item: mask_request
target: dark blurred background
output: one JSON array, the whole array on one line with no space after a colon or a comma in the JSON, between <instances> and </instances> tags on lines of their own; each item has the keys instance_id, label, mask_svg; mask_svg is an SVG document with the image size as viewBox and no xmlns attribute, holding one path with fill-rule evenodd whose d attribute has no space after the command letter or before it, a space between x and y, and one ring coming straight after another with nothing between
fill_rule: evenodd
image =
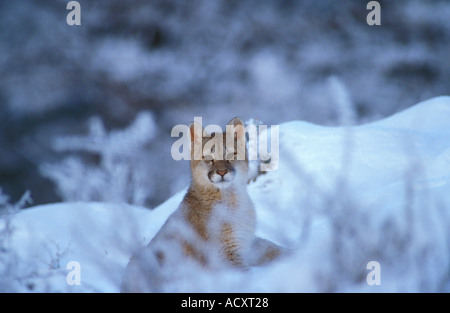
<instances>
[{"instance_id":1,"label":"dark blurred background","mask_svg":"<svg viewBox=\"0 0 450 313\"><path fill-rule=\"evenodd\" d=\"M367 26L367 1L335 0L274 1L248 0L134 0L109 0L81 1L81 26L67 26L66 0L0 0L0 187L16 201L27 189L31 191L35 204L63 201L121 201L154 207L189 183L189 167L187 161L175 162L170 155L170 147L175 140L169 136L175 124L188 124L196 116L202 116L205 124L223 125L235 116L258 119L269 125L294 120L304 120L324 125L340 125L339 106L336 93L336 83L349 99L358 123L364 123L390 115L427 98L450 93L450 6L447 0L381 1L381 26Z\"/></svg>"}]
</instances>

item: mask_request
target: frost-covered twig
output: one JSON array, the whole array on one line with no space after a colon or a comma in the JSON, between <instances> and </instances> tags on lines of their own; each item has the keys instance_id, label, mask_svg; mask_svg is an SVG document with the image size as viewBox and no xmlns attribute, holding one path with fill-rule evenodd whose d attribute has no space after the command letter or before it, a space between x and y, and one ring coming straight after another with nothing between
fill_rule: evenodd
<instances>
[{"instance_id":1,"label":"frost-covered twig","mask_svg":"<svg viewBox=\"0 0 450 313\"><path fill-rule=\"evenodd\" d=\"M4 194L0 187L0 292L11 292L16 290L18 281L17 279L18 271L17 272L18 266L17 257L11 248L11 237L14 231L12 223L12 218L17 212L28 204L32 203L31 195L29 191L26 192L17 203L11 204L8 196Z\"/></svg>"},{"instance_id":2,"label":"frost-covered twig","mask_svg":"<svg viewBox=\"0 0 450 313\"><path fill-rule=\"evenodd\" d=\"M57 187L60 194L64 201L89 201L122 202L143 205L153 191L143 182L147 175L140 167L142 160L140 160L144 147L156 136L156 128L151 112L141 112L133 123L127 129L107 132L99 118L91 118L89 125L89 134L85 136L58 137L53 144L54 151L70 153L71 154L59 163L53 164L42 164L40 168L41 174L53 180ZM98 165L84 160L80 155L96 155L99 159Z\"/></svg>"}]
</instances>

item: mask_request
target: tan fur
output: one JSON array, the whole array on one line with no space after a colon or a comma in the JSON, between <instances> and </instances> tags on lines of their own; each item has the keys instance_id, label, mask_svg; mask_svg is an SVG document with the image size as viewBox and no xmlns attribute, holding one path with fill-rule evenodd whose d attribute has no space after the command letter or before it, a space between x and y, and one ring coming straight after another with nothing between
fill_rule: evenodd
<instances>
[{"instance_id":1,"label":"tan fur","mask_svg":"<svg viewBox=\"0 0 450 313\"><path fill-rule=\"evenodd\" d=\"M228 223L224 223L221 228L221 242L224 247L225 256L234 266L239 267L244 267L244 262L239 252L239 243L234 235L233 226Z\"/></svg>"},{"instance_id":2,"label":"tan fur","mask_svg":"<svg viewBox=\"0 0 450 313\"><path fill-rule=\"evenodd\" d=\"M172 214L158 233L145 249L150 250L160 267L170 263L169 255L174 251L170 250L178 246L182 255L198 263L203 267L212 267L211 256L216 250L223 263L238 268L245 268L252 265L262 265L278 257L281 253L281 248L275 244L255 236L256 216L254 208L246 189L248 177L248 159L242 160L220 160L208 161L204 159L194 161L194 146L191 148L191 169L192 179L191 184L179 208ZM191 124L191 143L200 143L203 147L210 138L204 137L203 130L194 134L194 124ZM153 275L149 281L160 282L160 277L154 278L158 270L151 269ZM243 125L242 120L234 118L228 125ZM126 282L123 291L133 291L137 288L130 287ZM227 134L216 134L211 137L222 136L224 147ZM238 136L245 136L244 132L237 132L235 140L235 152ZM141 261L139 266L145 266L146 262ZM184 231L180 230L176 223L183 227ZM218 173L227 173L220 177ZM128 267L136 266L130 263ZM172 243L169 249L168 243ZM166 247L168 251L163 252Z\"/></svg>"}]
</instances>

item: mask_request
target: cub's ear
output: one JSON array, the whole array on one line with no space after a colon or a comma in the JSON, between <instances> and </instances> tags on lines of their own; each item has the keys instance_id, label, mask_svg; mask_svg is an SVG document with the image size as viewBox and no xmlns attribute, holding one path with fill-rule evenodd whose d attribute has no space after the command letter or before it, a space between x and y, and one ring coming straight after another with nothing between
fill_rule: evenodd
<instances>
[{"instance_id":1,"label":"cub's ear","mask_svg":"<svg viewBox=\"0 0 450 313\"><path fill-rule=\"evenodd\" d=\"M228 124L229 125L233 125L235 126L240 125L244 126L244 124L240 118L236 117L232 119Z\"/></svg>"},{"instance_id":2,"label":"cub's ear","mask_svg":"<svg viewBox=\"0 0 450 313\"><path fill-rule=\"evenodd\" d=\"M192 143L202 143L202 139L203 131L202 125L197 122L192 122L189 127L190 131L190 138Z\"/></svg>"},{"instance_id":3,"label":"cub's ear","mask_svg":"<svg viewBox=\"0 0 450 313\"><path fill-rule=\"evenodd\" d=\"M227 124L233 126L233 130L236 135L236 138L239 139L244 139L245 137L245 128L244 124L240 118L236 117L234 118Z\"/></svg>"},{"instance_id":4,"label":"cub's ear","mask_svg":"<svg viewBox=\"0 0 450 313\"><path fill-rule=\"evenodd\" d=\"M189 127L190 131L191 149L191 156L193 156L193 160L202 160L203 138L203 129L201 124L197 122L192 122Z\"/></svg>"}]
</instances>

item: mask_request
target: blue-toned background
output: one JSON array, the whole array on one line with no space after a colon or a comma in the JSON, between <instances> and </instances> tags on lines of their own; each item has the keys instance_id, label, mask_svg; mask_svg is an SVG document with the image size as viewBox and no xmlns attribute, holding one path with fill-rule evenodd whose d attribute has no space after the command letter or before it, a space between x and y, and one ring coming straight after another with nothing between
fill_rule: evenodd
<instances>
[{"instance_id":1,"label":"blue-toned background","mask_svg":"<svg viewBox=\"0 0 450 313\"><path fill-rule=\"evenodd\" d=\"M343 92L351 105L355 123L362 123L390 115L425 99L450 93L450 6L448 1L381 1L381 26L368 26L366 22L366 1L313 0L309 1L159 0L146 1L108 0L81 1L81 26L67 26L67 1L22 0L17 1L0 1L0 186L15 202L26 190L30 190L35 204L76 200L122 201L154 207L189 183L189 168L187 162L174 162L170 156L171 128L177 124L188 124L196 116L202 116L205 124L223 125L235 116L258 119L269 125L294 120L304 120L325 125L342 124L340 101Z\"/></svg>"}]
</instances>

